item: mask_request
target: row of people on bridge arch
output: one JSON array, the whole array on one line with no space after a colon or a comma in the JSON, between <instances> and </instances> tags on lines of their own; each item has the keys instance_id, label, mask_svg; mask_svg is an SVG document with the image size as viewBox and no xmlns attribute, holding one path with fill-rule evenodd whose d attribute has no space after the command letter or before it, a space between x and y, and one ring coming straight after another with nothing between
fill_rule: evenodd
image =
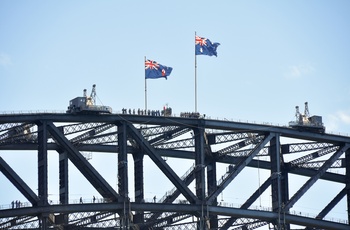
<instances>
[{"instance_id":1,"label":"row of people on bridge arch","mask_svg":"<svg viewBox=\"0 0 350 230\"><path fill-rule=\"evenodd\" d=\"M83 204L83 198L81 197L80 196L79 203ZM95 198L97 197L93 196L92 201L94 203L95 203L97 199Z\"/></svg>"},{"instance_id":2,"label":"row of people on bridge arch","mask_svg":"<svg viewBox=\"0 0 350 230\"><path fill-rule=\"evenodd\" d=\"M140 108L136 110L134 109L129 109L123 108L122 110L122 114L139 115L158 116L172 116L172 108L170 107L164 107L163 110L146 110L140 109ZM180 115L180 117L191 118L198 118L200 117L200 113L198 112L181 112ZM202 116L205 117L205 115Z\"/></svg>"},{"instance_id":3,"label":"row of people on bridge arch","mask_svg":"<svg viewBox=\"0 0 350 230\"><path fill-rule=\"evenodd\" d=\"M150 110L136 109L138 110L133 109L129 109L123 108L122 110L122 114L139 115L157 116L159 116L167 114L163 111L157 110Z\"/></svg>"},{"instance_id":4,"label":"row of people on bridge arch","mask_svg":"<svg viewBox=\"0 0 350 230\"><path fill-rule=\"evenodd\" d=\"M14 201L11 202L12 208L12 209L16 208L20 208L22 203L18 200Z\"/></svg>"}]
</instances>

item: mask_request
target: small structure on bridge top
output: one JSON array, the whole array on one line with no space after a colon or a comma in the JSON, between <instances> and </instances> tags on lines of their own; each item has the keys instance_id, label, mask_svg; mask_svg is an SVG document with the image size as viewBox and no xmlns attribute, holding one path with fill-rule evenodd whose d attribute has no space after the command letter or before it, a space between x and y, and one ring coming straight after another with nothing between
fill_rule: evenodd
<instances>
[{"instance_id":1,"label":"small structure on bridge top","mask_svg":"<svg viewBox=\"0 0 350 230\"><path fill-rule=\"evenodd\" d=\"M163 111L162 109L161 114L164 116L172 116L172 108L167 105L169 104L167 104L163 107Z\"/></svg>"},{"instance_id":2,"label":"small structure on bridge top","mask_svg":"<svg viewBox=\"0 0 350 230\"><path fill-rule=\"evenodd\" d=\"M322 122L322 116L315 115L311 116L310 117L308 106L308 102L305 102L305 105L304 114L299 113L299 106L296 106L296 115L295 113L296 120L294 121L290 121L289 124L290 127L297 129L301 131L310 131L314 132L323 133L325 132L325 127Z\"/></svg>"},{"instance_id":3,"label":"small structure on bridge top","mask_svg":"<svg viewBox=\"0 0 350 230\"><path fill-rule=\"evenodd\" d=\"M96 85L94 84L92 88L92 90L90 96L87 96L87 91L85 88L83 92L83 97L77 97L71 100L70 99L70 103L66 112L76 114L76 113L83 114L100 114L104 113L109 114L113 113L111 107L107 106L99 105L96 104Z\"/></svg>"}]
</instances>

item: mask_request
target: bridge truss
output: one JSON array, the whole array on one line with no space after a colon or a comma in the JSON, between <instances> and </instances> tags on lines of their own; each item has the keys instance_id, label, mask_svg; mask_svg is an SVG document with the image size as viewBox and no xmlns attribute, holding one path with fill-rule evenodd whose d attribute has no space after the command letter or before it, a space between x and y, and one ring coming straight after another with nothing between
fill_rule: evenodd
<instances>
[{"instance_id":1,"label":"bridge truss","mask_svg":"<svg viewBox=\"0 0 350 230\"><path fill-rule=\"evenodd\" d=\"M16 208L10 206L0 210L0 229L254 229L264 226L274 229L349 229L350 191L349 187L350 171L350 137L299 131L286 127L205 119L133 115L125 114L95 115L79 115L40 113L38 114L24 114L0 115L0 169L3 174L27 200L29 205ZM29 186L1 155L11 150L36 152L37 160L37 191ZM73 164L103 198L81 204L70 201L69 186L70 171L68 167ZM319 181L339 184L337 194L331 197L326 196L327 191L319 191L317 197L325 203L315 216L304 216L294 208ZM99 172L82 153L86 151L96 154L105 153L115 154L117 164L110 172L116 172L117 185L111 185ZM157 179L158 175L147 175L148 169L144 165L146 160L150 161L174 188L171 190L163 189L163 198L147 200L145 196L145 178ZM59 201L54 203L49 201L48 154L58 154L59 176ZM327 215L343 200L346 204L346 220L342 222L326 219ZM238 205L226 205L220 197L224 194L233 194L237 191L247 191L251 191L245 194L245 200ZM175 158L189 163L185 173L181 173L171 163ZM270 199L269 206L264 208L258 205L261 198L267 195ZM235 183L246 171L254 171L253 176L245 178L245 182ZM294 176L305 178L300 184L289 183ZM257 181L258 174L259 183L252 186L251 181ZM134 175L129 175L132 167ZM311 206L319 206L317 201ZM260 172L265 175L260 177Z\"/></svg>"}]
</instances>

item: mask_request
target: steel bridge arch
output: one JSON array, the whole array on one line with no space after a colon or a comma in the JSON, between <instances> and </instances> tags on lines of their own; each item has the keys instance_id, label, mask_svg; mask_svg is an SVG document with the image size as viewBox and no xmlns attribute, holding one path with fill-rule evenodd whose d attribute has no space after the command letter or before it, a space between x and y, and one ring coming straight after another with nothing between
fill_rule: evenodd
<instances>
[{"instance_id":1,"label":"steel bridge arch","mask_svg":"<svg viewBox=\"0 0 350 230\"><path fill-rule=\"evenodd\" d=\"M254 229L266 225L276 229L290 229L294 226L301 226L306 229L350 229L348 219L341 222L326 219L327 214L345 197L347 205L347 215L349 219L350 201L349 183L350 167L350 137L299 131L286 127L199 118L189 118L119 114L97 115L79 115L48 113L0 115L0 170L4 175L21 193L28 201L29 205L25 207L0 209L0 229L184 229ZM246 168L269 170L269 177L238 207L225 207L219 200L219 196ZM315 217L305 217L294 211L293 207L318 180L340 183L343 187ZM9 150L28 151L37 151L38 191L34 192L1 156L1 153ZM145 173L143 162L146 155L175 187L172 191L166 191L163 198L150 202L145 199L143 178ZM83 204L70 203L68 162L72 163L103 198L95 203ZM82 155L82 151L117 153L118 188L113 188L90 162ZM55 151L59 156L59 202L52 204L48 198L48 151ZM195 162L184 175L178 175L165 159L177 158ZM271 205L265 209L257 209L252 206L265 191L271 191ZM292 195L288 178L292 175L299 175L308 178ZM128 155L132 155L134 162L133 198L129 196L130 189ZM218 176L221 165L227 165L226 171ZM332 172L335 167L342 172Z\"/></svg>"}]
</instances>

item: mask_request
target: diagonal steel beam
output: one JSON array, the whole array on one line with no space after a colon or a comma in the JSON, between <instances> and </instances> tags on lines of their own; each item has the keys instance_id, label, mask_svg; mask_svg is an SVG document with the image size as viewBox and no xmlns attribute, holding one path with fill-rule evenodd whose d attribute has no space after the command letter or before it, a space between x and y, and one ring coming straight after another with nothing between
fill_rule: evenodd
<instances>
[{"instance_id":1,"label":"diagonal steel beam","mask_svg":"<svg viewBox=\"0 0 350 230\"><path fill-rule=\"evenodd\" d=\"M316 219L323 219L343 198L346 195L347 191L348 188L346 187L340 191L332 200L316 217Z\"/></svg>"},{"instance_id":2,"label":"diagonal steel beam","mask_svg":"<svg viewBox=\"0 0 350 230\"><path fill-rule=\"evenodd\" d=\"M167 203L171 203L175 201L177 197L181 194L179 190L176 187L173 189L160 199L158 202L166 204ZM180 178L183 178L184 183L188 186L195 178L195 167L191 167L189 171L183 176ZM153 222L163 213L159 212L155 212L147 219L146 224L153 224Z\"/></svg>"},{"instance_id":3,"label":"diagonal steel beam","mask_svg":"<svg viewBox=\"0 0 350 230\"><path fill-rule=\"evenodd\" d=\"M314 150L318 150L333 146L334 145L330 143L326 143L320 142L322 143L316 142L310 142L306 143L300 143L286 144L282 144L281 147L282 154L290 154L294 153L303 152Z\"/></svg>"},{"instance_id":4,"label":"diagonal steel beam","mask_svg":"<svg viewBox=\"0 0 350 230\"><path fill-rule=\"evenodd\" d=\"M289 210L307 191L321 176L325 174L327 169L330 168L335 161L349 148L349 144L346 144L342 147L329 158L324 164L316 173L316 174L309 179L293 196L286 204L284 208L284 210Z\"/></svg>"},{"instance_id":5,"label":"diagonal steel beam","mask_svg":"<svg viewBox=\"0 0 350 230\"><path fill-rule=\"evenodd\" d=\"M38 203L40 199L39 198L31 189L9 165L4 161L2 157L0 157L0 170L17 189L22 193L33 206L37 206Z\"/></svg>"},{"instance_id":6,"label":"diagonal steel beam","mask_svg":"<svg viewBox=\"0 0 350 230\"><path fill-rule=\"evenodd\" d=\"M244 154L245 152L241 155L238 154L243 152L241 152L236 151L239 149L241 149L253 143L256 143L262 140L263 138L263 136L253 136L251 137L246 139L229 146L219 150L219 151L216 152L218 156L219 157L223 157L232 153L239 153L234 156L248 156Z\"/></svg>"},{"instance_id":7,"label":"diagonal steel beam","mask_svg":"<svg viewBox=\"0 0 350 230\"><path fill-rule=\"evenodd\" d=\"M108 183L96 170L83 156L63 134L59 130L52 122L48 122L47 125L50 133L57 143L60 146L68 152L68 157L71 161L77 168L93 186L101 195L103 197L109 199L113 201L117 201L120 197L115 191Z\"/></svg>"},{"instance_id":8,"label":"diagonal steel beam","mask_svg":"<svg viewBox=\"0 0 350 230\"><path fill-rule=\"evenodd\" d=\"M339 146L329 146L331 147L326 147L322 149L317 151L303 156L294 160L289 162L291 165L295 165L302 164L302 163L311 161L317 158L322 157L322 156L330 153L335 151L339 149Z\"/></svg>"},{"instance_id":9,"label":"diagonal steel beam","mask_svg":"<svg viewBox=\"0 0 350 230\"><path fill-rule=\"evenodd\" d=\"M163 143L152 145L153 146L158 149L184 149L191 148L195 147L195 142L193 138L186 138L186 139L171 141L171 142L169 141L165 143ZM149 143L152 144L151 140Z\"/></svg>"},{"instance_id":10,"label":"diagonal steel beam","mask_svg":"<svg viewBox=\"0 0 350 230\"><path fill-rule=\"evenodd\" d=\"M129 134L139 145L148 155L152 160L174 185L184 196L190 203L194 204L199 202L199 200L191 191L186 185L177 175L171 168L162 158L159 154L157 154L155 150L144 138L141 134L139 130L136 129L133 125L127 124Z\"/></svg>"},{"instance_id":11,"label":"diagonal steel beam","mask_svg":"<svg viewBox=\"0 0 350 230\"><path fill-rule=\"evenodd\" d=\"M248 199L244 204L242 204L240 208L243 209L248 209L265 190L271 185L272 179L276 178L276 174L274 174L270 176ZM232 225L237 219L236 217L232 217L227 220L224 225L222 225L220 229L225 230L225 229L229 229Z\"/></svg>"},{"instance_id":12,"label":"diagonal steel beam","mask_svg":"<svg viewBox=\"0 0 350 230\"><path fill-rule=\"evenodd\" d=\"M276 135L271 133L263 139L260 143L260 144L256 146L249 156L248 156L241 161L236 165L235 166L229 176L223 181L221 185L219 185L215 192L214 192L208 196L207 201L207 202L211 202L228 186L231 182L244 168L244 167L248 165L252 160L259 152L259 151Z\"/></svg>"},{"instance_id":13,"label":"diagonal steel beam","mask_svg":"<svg viewBox=\"0 0 350 230\"><path fill-rule=\"evenodd\" d=\"M76 142L80 143L84 141L85 140L90 139L98 134L103 132L113 127L115 125L111 124L103 124L92 128L92 129L87 131L80 135L75 137L70 140L71 143L76 143Z\"/></svg>"},{"instance_id":14,"label":"diagonal steel beam","mask_svg":"<svg viewBox=\"0 0 350 230\"><path fill-rule=\"evenodd\" d=\"M159 135L153 138L149 139L149 143L152 145L154 145L162 143L171 139L173 139L185 133L190 131L190 129L189 128L179 127L164 127L165 129L161 132L157 134ZM144 134L143 136L145 136Z\"/></svg>"}]
</instances>

